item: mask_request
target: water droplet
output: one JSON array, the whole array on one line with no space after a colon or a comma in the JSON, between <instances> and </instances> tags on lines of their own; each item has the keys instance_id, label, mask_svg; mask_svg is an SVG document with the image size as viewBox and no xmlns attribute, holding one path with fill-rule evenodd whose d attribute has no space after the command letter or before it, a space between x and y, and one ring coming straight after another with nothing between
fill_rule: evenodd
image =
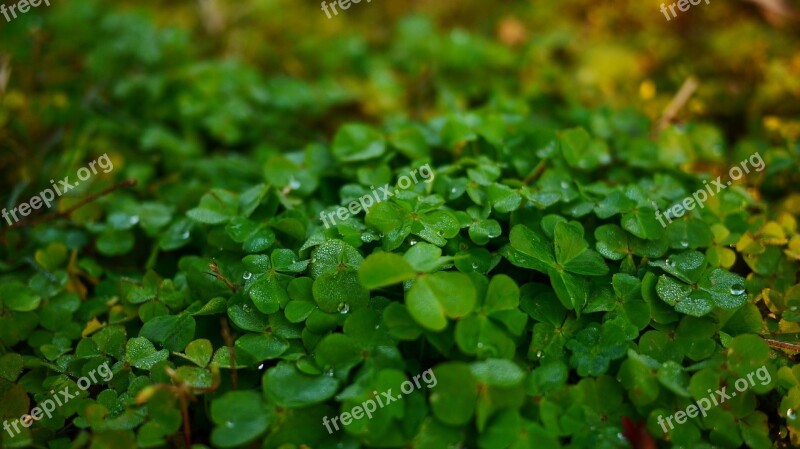
<instances>
[{"instance_id":1,"label":"water droplet","mask_svg":"<svg viewBox=\"0 0 800 449\"><path fill-rule=\"evenodd\" d=\"M259 365L258 368L260 370L262 370L264 368L265 364L263 363Z\"/></svg>"},{"instance_id":2,"label":"water droplet","mask_svg":"<svg viewBox=\"0 0 800 449\"><path fill-rule=\"evenodd\" d=\"M665 262L667 266L672 267L676 266L675 265L675 262L668 258Z\"/></svg>"},{"instance_id":3,"label":"water droplet","mask_svg":"<svg viewBox=\"0 0 800 449\"><path fill-rule=\"evenodd\" d=\"M689 242L685 240L683 240L679 242L680 247L683 248L687 248L689 246Z\"/></svg>"},{"instance_id":4,"label":"water droplet","mask_svg":"<svg viewBox=\"0 0 800 449\"><path fill-rule=\"evenodd\" d=\"M243 279L247 280L251 278L252 277L252 273L250 272L245 272L243 275Z\"/></svg>"},{"instance_id":5,"label":"water droplet","mask_svg":"<svg viewBox=\"0 0 800 449\"><path fill-rule=\"evenodd\" d=\"M185 231L181 234L181 238L184 239L188 239L190 235L189 231Z\"/></svg>"},{"instance_id":6,"label":"water droplet","mask_svg":"<svg viewBox=\"0 0 800 449\"><path fill-rule=\"evenodd\" d=\"M542 356L542 351L538 351L536 354L537 359L538 358L541 358Z\"/></svg>"},{"instance_id":7,"label":"water droplet","mask_svg":"<svg viewBox=\"0 0 800 449\"><path fill-rule=\"evenodd\" d=\"M328 376L332 377L334 375L334 371L331 367L331 369L327 370L325 374Z\"/></svg>"},{"instance_id":8,"label":"water droplet","mask_svg":"<svg viewBox=\"0 0 800 449\"><path fill-rule=\"evenodd\" d=\"M248 304L244 304L242 307L243 311L248 312L252 311L251 310L250 306Z\"/></svg>"},{"instance_id":9,"label":"water droplet","mask_svg":"<svg viewBox=\"0 0 800 449\"><path fill-rule=\"evenodd\" d=\"M376 324L374 328L376 330L378 330L380 328L380 324Z\"/></svg>"},{"instance_id":10,"label":"water droplet","mask_svg":"<svg viewBox=\"0 0 800 449\"><path fill-rule=\"evenodd\" d=\"M459 191L458 190L456 187L452 187L451 189L451 193L454 194L455 194Z\"/></svg>"},{"instance_id":11,"label":"water droplet","mask_svg":"<svg viewBox=\"0 0 800 449\"><path fill-rule=\"evenodd\" d=\"M485 345L481 342L478 342L477 344L477 348L483 348L484 346Z\"/></svg>"},{"instance_id":12,"label":"water droplet","mask_svg":"<svg viewBox=\"0 0 800 449\"><path fill-rule=\"evenodd\" d=\"M314 258L312 258L311 261L312 264L316 262L316 259Z\"/></svg>"},{"instance_id":13,"label":"water droplet","mask_svg":"<svg viewBox=\"0 0 800 449\"><path fill-rule=\"evenodd\" d=\"M349 311L350 306L349 305L347 302L343 302L338 305L337 310L338 310L340 314L347 314Z\"/></svg>"},{"instance_id":14,"label":"water droplet","mask_svg":"<svg viewBox=\"0 0 800 449\"><path fill-rule=\"evenodd\" d=\"M733 284L730 289L730 293L733 295L741 295L745 293L745 287L740 284Z\"/></svg>"},{"instance_id":15,"label":"water droplet","mask_svg":"<svg viewBox=\"0 0 800 449\"><path fill-rule=\"evenodd\" d=\"M234 423L231 421L227 421L226 420L225 425L228 428L232 428L234 427Z\"/></svg>"},{"instance_id":16,"label":"water droplet","mask_svg":"<svg viewBox=\"0 0 800 449\"><path fill-rule=\"evenodd\" d=\"M439 236L443 236L444 232L443 234L443 231L439 230L441 231L437 231L437 235Z\"/></svg>"},{"instance_id":17,"label":"water droplet","mask_svg":"<svg viewBox=\"0 0 800 449\"><path fill-rule=\"evenodd\" d=\"M139 222L139 220L140 220L138 216L132 216L129 218L129 222L132 226L133 225Z\"/></svg>"},{"instance_id":18,"label":"water droplet","mask_svg":"<svg viewBox=\"0 0 800 449\"><path fill-rule=\"evenodd\" d=\"M568 182L566 181L561 181L560 186L562 187L560 188L566 189L570 186Z\"/></svg>"},{"instance_id":19,"label":"water droplet","mask_svg":"<svg viewBox=\"0 0 800 449\"><path fill-rule=\"evenodd\" d=\"M791 408L787 410L786 414L788 419L793 420L797 419L796 418L796 412L792 409Z\"/></svg>"},{"instance_id":20,"label":"water droplet","mask_svg":"<svg viewBox=\"0 0 800 449\"><path fill-rule=\"evenodd\" d=\"M294 190L298 189L301 185L302 184L293 177L291 177L288 186L293 190Z\"/></svg>"},{"instance_id":21,"label":"water droplet","mask_svg":"<svg viewBox=\"0 0 800 449\"><path fill-rule=\"evenodd\" d=\"M477 262L473 262L472 265L471 265L474 270L477 270L478 266L479 266Z\"/></svg>"},{"instance_id":22,"label":"water droplet","mask_svg":"<svg viewBox=\"0 0 800 449\"><path fill-rule=\"evenodd\" d=\"M409 244L412 246L416 245L419 242L415 239L411 239L413 240L410 240Z\"/></svg>"},{"instance_id":23,"label":"water droplet","mask_svg":"<svg viewBox=\"0 0 800 449\"><path fill-rule=\"evenodd\" d=\"M627 440L626 439L623 433L619 432L618 431L617 435L616 435L619 440L623 441Z\"/></svg>"},{"instance_id":24,"label":"water droplet","mask_svg":"<svg viewBox=\"0 0 800 449\"><path fill-rule=\"evenodd\" d=\"M380 233L379 236L380 238L384 238L386 236L382 233Z\"/></svg>"}]
</instances>

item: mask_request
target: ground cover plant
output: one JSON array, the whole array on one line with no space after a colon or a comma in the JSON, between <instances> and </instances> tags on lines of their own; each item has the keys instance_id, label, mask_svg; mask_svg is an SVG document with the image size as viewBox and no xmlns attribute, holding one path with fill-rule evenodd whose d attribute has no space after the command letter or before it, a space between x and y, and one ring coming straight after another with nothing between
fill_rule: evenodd
<instances>
[{"instance_id":1,"label":"ground cover plant","mask_svg":"<svg viewBox=\"0 0 800 449\"><path fill-rule=\"evenodd\" d=\"M336 17L294 2L173 4L88 1L35 9L0 28L0 157L3 209L21 218L0 220L0 445L10 448L416 448L778 448L800 446L800 370L795 362L800 332L800 200L797 23L789 7L778 3L705 4L667 22L656 7L630 2L598 5L572 0L548 6L515 2L492 10L483 2L363 3ZM64 182L75 185L54 197L50 210L32 198Z\"/></svg>"}]
</instances>

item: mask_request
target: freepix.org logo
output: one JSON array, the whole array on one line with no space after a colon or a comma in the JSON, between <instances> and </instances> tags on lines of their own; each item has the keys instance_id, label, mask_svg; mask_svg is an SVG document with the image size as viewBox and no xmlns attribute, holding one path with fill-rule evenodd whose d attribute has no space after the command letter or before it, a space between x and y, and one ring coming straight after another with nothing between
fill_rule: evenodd
<instances>
[{"instance_id":1,"label":"freepix.org logo","mask_svg":"<svg viewBox=\"0 0 800 449\"><path fill-rule=\"evenodd\" d=\"M426 184L434 181L435 175L428 163L416 169L409 171L409 176L404 175L399 177L397 183L398 188L392 189L388 183L376 190L373 186L370 193L350 202L347 207L341 206L337 208L334 212L329 212L321 211L320 218L327 230L331 225L336 225L335 217L342 221L362 211L366 213L373 205L388 199L401 190L405 190L418 183L417 173ZM329 219L331 224L327 223Z\"/></svg>"},{"instance_id":2,"label":"freepix.org logo","mask_svg":"<svg viewBox=\"0 0 800 449\"><path fill-rule=\"evenodd\" d=\"M8 6L4 4L0 4L0 12L5 18L7 22L17 18L17 12L24 14L30 10L30 7L39 7L43 2L47 7L51 6L48 0L21 0Z\"/></svg>"},{"instance_id":3,"label":"freepix.org logo","mask_svg":"<svg viewBox=\"0 0 800 449\"><path fill-rule=\"evenodd\" d=\"M35 421L39 421L46 415L48 419L52 418L54 411L79 395L79 393L70 390L68 386L57 392L53 390L50 391L51 397L41 402L39 406L33 408L29 414L25 414L9 423L7 420L3 422L3 429L13 438L21 432L19 425L25 428L29 428ZM78 379L77 384L78 388L82 391L87 390L90 386L99 382L97 375L99 375L101 380L107 383L113 378L113 373L107 361L89 372L87 375Z\"/></svg>"},{"instance_id":4,"label":"freepix.org logo","mask_svg":"<svg viewBox=\"0 0 800 449\"><path fill-rule=\"evenodd\" d=\"M105 153L95 160L90 162L87 167L81 167L76 174L79 180L71 183L69 175L65 177L57 183L54 179L50 180L52 189L48 188L42 190L39 194L34 196L27 202L22 203L15 207L9 210L3 208L0 214L6 221L8 225L12 225L12 216L15 223L19 221L18 213L23 217L27 216L34 210L38 210L44 205L46 209L51 207L56 198L79 185L80 181L86 181L93 175L98 173L96 166L102 169L103 173L108 173L114 169L113 164L108 155Z\"/></svg>"}]
</instances>

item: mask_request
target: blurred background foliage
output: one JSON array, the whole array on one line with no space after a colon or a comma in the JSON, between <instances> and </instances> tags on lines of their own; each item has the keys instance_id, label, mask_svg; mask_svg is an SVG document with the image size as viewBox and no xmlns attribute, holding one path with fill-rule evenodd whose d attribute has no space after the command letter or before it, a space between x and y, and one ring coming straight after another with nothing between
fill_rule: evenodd
<instances>
[{"instance_id":1,"label":"blurred background foliage","mask_svg":"<svg viewBox=\"0 0 800 449\"><path fill-rule=\"evenodd\" d=\"M636 109L656 121L687 77L695 77L701 85L679 114L679 120L715 123L729 140L753 134L778 142L796 141L800 133L800 55L797 5L767 0L702 3L668 22L655 2L505 1L500 5L478 0L441 1L361 2L329 20L316 2L281 0L224 2L218 0L109 2L90 0L53 2L51 8L40 7L0 27L0 166L4 196L12 204L27 185L39 186L93 154L111 153L142 181L167 173L182 159L206 155L252 153L263 162L273 150L292 148L312 140L327 141L343 122L355 120L377 123L394 120L421 119L487 105L527 111L579 122L589 108ZM139 188L167 187L174 180L166 176L159 185ZM219 182L230 188L237 178L227 176ZM234 165L229 170L248 170L252 167Z\"/></svg>"},{"instance_id":2,"label":"blurred background foliage","mask_svg":"<svg viewBox=\"0 0 800 449\"><path fill-rule=\"evenodd\" d=\"M609 141L619 164L596 170L612 185L636 182L640 168L662 171L718 171L724 164L766 149L768 170L752 195L790 216L800 215L796 158L800 147L800 35L798 3L764 0L701 3L668 22L658 9L660 2L622 1L383 1L361 2L329 20L316 1L144 1L52 0L50 8L41 7L0 26L0 206L11 208L105 152L112 158L115 172L97 176L60 200L58 210L65 211L83 195L102 190L116 180L137 178L137 186L79 208L67 226L40 226L9 234L0 261L0 272L33 272L34 283L44 284L28 266L66 267L70 291L87 298L86 284L110 267L112 273L82 305L81 317L103 316L114 289L110 279L140 276L152 268L144 287L182 271L209 294L206 253L215 253L220 232L197 233L186 215L212 187L240 192L265 181L273 187L257 219L266 221L292 243L301 242L319 210L357 195L349 182L378 185L390 179L389 157L357 166L336 162L326 147L345 122L369 123L389 134L417 127L421 140L392 143L410 160L452 161L462 156L471 165L493 167L480 152L495 145L515 172L535 174L535 150L548 150L553 130L583 126L599 139ZM713 209L733 216L734 237L714 235L719 265L731 266L735 259L727 247L752 228L771 247L764 260L775 262L748 279L761 291L769 284L779 287L765 323L771 332L800 333L797 315L782 317L797 299L788 292L794 262L780 265L780 276L773 276L788 238L771 237L772 224L760 214L747 223L745 202L721 199ZM688 79L697 80L698 88L671 118L679 125L662 133L655 144L644 137L655 127ZM46 328L67 333L92 332L97 320L66 323L50 316ZM554 190L576 197L567 174L536 181L546 195ZM129 305L109 307L109 321L129 321L131 311L150 317ZM793 233L790 258L797 260L796 222L782 214L782 225ZM788 412L800 401L799 374L782 382L793 387ZM752 251L746 262L759 268L760 241L739 252ZM87 259L67 258L66 249L86 249ZM39 332L32 348L51 335ZM361 243L361 231L345 236ZM435 155L424 140L437 142ZM800 432L794 422L792 443ZM11 346L25 339L15 334ZM99 235L93 250L90 235ZM311 425L291 430L306 433ZM595 391L586 381L579 388ZM597 197L610 191L597 187ZM115 440L108 447L125 447Z\"/></svg>"}]
</instances>

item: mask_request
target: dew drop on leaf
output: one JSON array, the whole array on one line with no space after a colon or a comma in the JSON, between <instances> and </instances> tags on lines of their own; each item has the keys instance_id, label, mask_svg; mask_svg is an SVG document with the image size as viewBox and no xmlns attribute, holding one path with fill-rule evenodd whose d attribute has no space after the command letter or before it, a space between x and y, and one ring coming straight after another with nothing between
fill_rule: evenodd
<instances>
[{"instance_id":1,"label":"dew drop on leaf","mask_svg":"<svg viewBox=\"0 0 800 449\"><path fill-rule=\"evenodd\" d=\"M247 280L251 278L252 277L252 273L250 272L245 272L243 275L243 279Z\"/></svg>"},{"instance_id":2,"label":"dew drop on leaf","mask_svg":"<svg viewBox=\"0 0 800 449\"><path fill-rule=\"evenodd\" d=\"M418 243L416 239L411 239L413 240L410 240L409 244L412 246L416 245Z\"/></svg>"},{"instance_id":3,"label":"dew drop on leaf","mask_svg":"<svg viewBox=\"0 0 800 449\"><path fill-rule=\"evenodd\" d=\"M791 408L787 410L786 414L788 419L793 420L797 419L796 418L796 412L792 409Z\"/></svg>"},{"instance_id":4,"label":"dew drop on leaf","mask_svg":"<svg viewBox=\"0 0 800 449\"><path fill-rule=\"evenodd\" d=\"M740 295L745 293L745 287L740 284L733 284L730 289L730 293L733 295Z\"/></svg>"},{"instance_id":5,"label":"dew drop on leaf","mask_svg":"<svg viewBox=\"0 0 800 449\"><path fill-rule=\"evenodd\" d=\"M343 302L338 304L337 310L338 310L340 314L347 314L349 311L350 306L349 305L347 302Z\"/></svg>"}]
</instances>

